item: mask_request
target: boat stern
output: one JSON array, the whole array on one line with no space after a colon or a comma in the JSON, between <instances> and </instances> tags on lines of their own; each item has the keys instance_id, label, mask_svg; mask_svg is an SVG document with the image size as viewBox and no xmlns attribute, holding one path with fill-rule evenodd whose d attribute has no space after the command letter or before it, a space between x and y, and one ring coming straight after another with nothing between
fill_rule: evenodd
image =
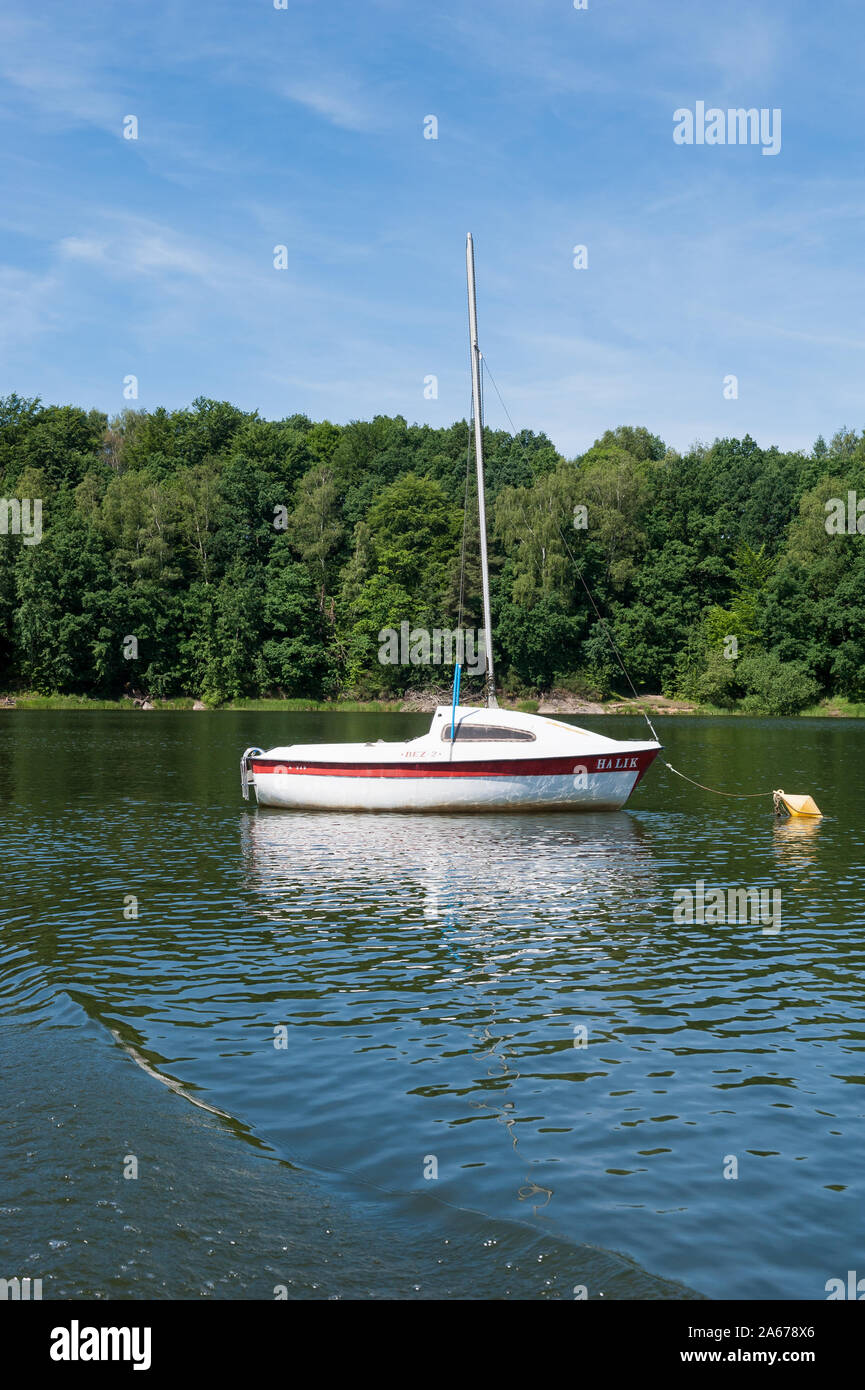
<instances>
[{"instance_id":1,"label":"boat stern","mask_svg":"<svg viewBox=\"0 0 865 1390\"><path fill-rule=\"evenodd\" d=\"M257 746L253 746L246 749L241 758L240 764L241 789L244 800L249 800L249 789L251 785L255 790L255 779L251 760L256 756L261 756L264 750Z\"/></svg>"}]
</instances>

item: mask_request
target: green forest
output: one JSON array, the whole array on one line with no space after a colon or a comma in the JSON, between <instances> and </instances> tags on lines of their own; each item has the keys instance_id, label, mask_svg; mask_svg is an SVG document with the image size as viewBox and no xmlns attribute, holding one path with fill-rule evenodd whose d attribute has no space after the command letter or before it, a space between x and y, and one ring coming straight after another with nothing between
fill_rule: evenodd
<instances>
[{"instance_id":1,"label":"green forest","mask_svg":"<svg viewBox=\"0 0 865 1390\"><path fill-rule=\"evenodd\" d=\"M481 627L477 507L467 421L439 429L382 416L341 426L296 415L272 422L223 402L200 398L185 410L126 410L115 418L71 406L50 406L12 394L0 402L0 691L116 698L137 691L154 698L197 697L213 705L240 698L392 699L412 690L448 686L453 670L439 665L381 664L379 632L388 628L454 629L461 613L464 627ZM759 447L751 437L722 439L680 455L643 427L611 428L581 456L566 460L543 433L484 430L497 687L504 695L523 699L555 688L594 700L627 690L609 638L612 634L636 688L717 707L788 715L825 697L865 700L865 540L856 528L856 499L847 527L826 527L836 499L865 498L865 435L844 429L804 454ZM42 499L41 540L16 533L15 518L25 500ZM466 699L481 691L480 677L463 685Z\"/></svg>"}]
</instances>

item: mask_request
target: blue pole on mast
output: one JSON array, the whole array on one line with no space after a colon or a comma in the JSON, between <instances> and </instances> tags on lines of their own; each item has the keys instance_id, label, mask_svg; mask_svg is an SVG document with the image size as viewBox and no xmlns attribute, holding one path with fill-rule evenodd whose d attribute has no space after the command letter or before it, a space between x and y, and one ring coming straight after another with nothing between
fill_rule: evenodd
<instances>
[{"instance_id":1,"label":"blue pole on mast","mask_svg":"<svg viewBox=\"0 0 865 1390\"><path fill-rule=\"evenodd\" d=\"M453 747L455 736L455 715L459 700L461 669L460 664L456 664L455 668L453 692L452 715L451 743Z\"/></svg>"}]
</instances>

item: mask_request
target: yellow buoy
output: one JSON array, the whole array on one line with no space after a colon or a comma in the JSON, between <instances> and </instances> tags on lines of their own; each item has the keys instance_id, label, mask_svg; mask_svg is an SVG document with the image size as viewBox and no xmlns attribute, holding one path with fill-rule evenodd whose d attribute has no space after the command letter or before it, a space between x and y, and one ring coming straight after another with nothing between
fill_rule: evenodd
<instances>
[{"instance_id":1,"label":"yellow buoy","mask_svg":"<svg viewBox=\"0 0 865 1390\"><path fill-rule=\"evenodd\" d=\"M813 817L821 817L822 813L810 795L800 795L788 794L781 790L776 790L773 794L776 811L780 811L782 805L790 816Z\"/></svg>"}]
</instances>

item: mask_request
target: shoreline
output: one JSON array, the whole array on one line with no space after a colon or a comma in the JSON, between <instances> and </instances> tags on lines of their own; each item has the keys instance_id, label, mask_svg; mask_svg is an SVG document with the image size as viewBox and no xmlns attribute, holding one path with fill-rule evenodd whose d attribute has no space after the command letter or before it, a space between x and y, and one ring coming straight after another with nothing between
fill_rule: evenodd
<instances>
[{"instance_id":1,"label":"shoreline","mask_svg":"<svg viewBox=\"0 0 865 1390\"><path fill-rule=\"evenodd\" d=\"M130 697L104 699L82 695L40 695L29 692L0 693L0 712L16 710L138 712L221 712L387 714L432 714L439 705L450 704L450 692L436 691L427 693L411 692L401 700L318 700L298 698L243 698L210 705L196 698L153 699L143 703ZM551 716L657 715L664 716L791 718L865 718L865 703L857 704L842 697L827 697L818 704L793 715L775 715L736 708L722 708L650 694L639 699L615 697L602 701L582 700L565 692L554 691L545 696L515 700L500 699L500 707L508 710Z\"/></svg>"}]
</instances>

